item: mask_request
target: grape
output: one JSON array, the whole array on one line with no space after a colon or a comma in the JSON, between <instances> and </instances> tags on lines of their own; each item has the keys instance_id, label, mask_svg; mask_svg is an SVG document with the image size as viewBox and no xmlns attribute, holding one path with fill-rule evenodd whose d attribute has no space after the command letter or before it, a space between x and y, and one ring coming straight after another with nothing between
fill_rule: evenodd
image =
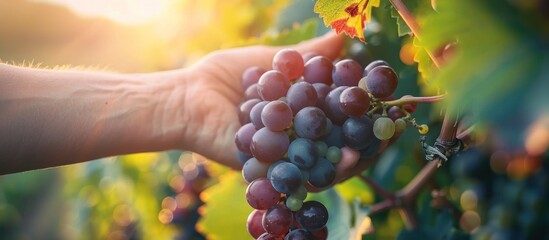
<instances>
[{"instance_id":1,"label":"grape","mask_svg":"<svg viewBox=\"0 0 549 240\"><path fill-rule=\"evenodd\" d=\"M316 231L311 231L311 233L315 238L317 240L326 240L328 236L328 229L326 226Z\"/></svg>"},{"instance_id":2,"label":"grape","mask_svg":"<svg viewBox=\"0 0 549 240\"><path fill-rule=\"evenodd\" d=\"M370 99L368 93L364 90L360 88L355 86L356 87L350 87L342 91L339 99L340 103L339 107L343 113L351 117L358 117L365 114L368 110L370 106Z\"/></svg>"},{"instance_id":3,"label":"grape","mask_svg":"<svg viewBox=\"0 0 549 240\"><path fill-rule=\"evenodd\" d=\"M271 183L274 188L280 193L289 194L297 190L302 183L302 173L296 165L287 162L283 162L275 166L272 170L270 176Z\"/></svg>"},{"instance_id":4,"label":"grape","mask_svg":"<svg viewBox=\"0 0 549 240\"><path fill-rule=\"evenodd\" d=\"M323 141L329 146L335 146L340 148L344 146L345 145L344 140L343 131L341 126L334 125L328 135L323 138Z\"/></svg>"},{"instance_id":5,"label":"grape","mask_svg":"<svg viewBox=\"0 0 549 240\"><path fill-rule=\"evenodd\" d=\"M260 129L264 127L265 127L262 121L261 116L263 109L269 102L270 101L263 101L258 103L251 109L250 114L250 118L251 122L255 127L256 129Z\"/></svg>"},{"instance_id":6,"label":"grape","mask_svg":"<svg viewBox=\"0 0 549 240\"><path fill-rule=\"evenodd\" d=\"M330 161L324 158L320 158L310 170L309 183L314 186L318 188L323 188L328 186L332 184L335 178L335 172L336 174L335 168Z\"/></svg>"},{"instance_id":7,"label":"grape","mask_svg":"<svg viewBox=\"0 0 549 240\"><path fill-rule=\"evenodd\" d=\"M243 164L248 160L253 157L251 154L252 153L246 153L242 151L238 150L237 151L237 157L239 161ZM250 139L251 141L251 138Z\"/></svg>"},{"instance_id":8,"label":"grape","mask_svg":"<svg viewBox=\"0 0 549 240\"><path fill-rule=\"evenodd\" d=\"M251 152L259 161L271 163L281 159L288 150L289 143L289 139L288 135L284 132L274 132L265 127L265 128L260 129L253 135L250 147Z\"/></svg>"},{"instance_id":9,"label":"grape","mask_svg":"<svg viewBox=\"0 0 549 240\"><path fill-rule=\"evenodd\" d=\"M391 106L387 112L388 117L394 121L405 116L406 115L402 112L400 107L398 106Z\"/></svg>"},{"instance_id":10,"label":"grape","mask_svg":"<svg viewBox=\"0 0 549 240\"><path fill-rule=\"evenodd\" d=\"M271 183L268 179L264 178L259 178L252 181L248 186L246 190L246 199L248 203L252 208L264 210L269 208L277 204L280 200L281 196L279 192L274 189Z\"/></svg>"},{"instance_id":11,"label":"grape","mask_svg":"<svg viewBox=\"0 0 549 240\"><path fill-rule=\"evenodd\" d=\"M367 77L363 77L359 80L358 87L366 91L368 91L366 84Z\"/></svg>"},{"instance_id":12,"label":"grape","mask_svg":"<svg viewBox=\"0 0 549 240\"><path fill-rule=\"evenodd\" d=\"M407 125L406 121L400 118L394 121L395 125L395 131L396 133L400 133L402 132L406 129Z\"/></svg>"},{"instance_id":13,"label":"grape","mask_svg":"<svg viewBox=\"0 0 549 240\"><path fill-rule=\"evenodd\" d=\"M417 103L408 103L403 105L402 104L402 109L403 109L409 113L412 113L416 111L417 107ZM410 95L404 95L406 96L402 96L401 99L404 99L412 97L414 96Z\"/></svg>"},{"instance_id":14,"label":"grape","mask_svg":"<svg viewBox=\"0 0 549 240\"><path fill-rule=\"evenodd\" d=\"M326 159L330 161L331 163L336 164L340 162L342 157L342 154L341 149L335 146L332 146L328 148L326 156Z\"/></svg>"},{"instance_id":15,"label":"grape","mask_svg":"<svg viewBox=\"0 0 549 240\"><path fill-rule=\"evenodd\" d=\"M314 57L319 56L317 53L313 52L306 52L308 53L304 53L302 56L303 60L305 63Z\"/></svg>"},{"instance_id":16,"label":"grape","mask_svg":"<svg viewBox=\"0 0 549 240\"><path fill-rule=\"evenodd\" d=\"M300 168L304 169L308 169L313 166L319 156L318 157L318 152L314 142L311 140L304 138L297 138L291 143L288 149L288 157L293 164Z\"/></svg>"},{"instance_id":17,"label":"grape","mask_svg":"<svg viewBox=\"0 0 549 240\"><path fill-rule=\"evenodd\" d=\"M417 127L419 133L423 135L427 134L429 130L429 129L428 125L424 124L422 124Z\"/></svg>"},{"instance_id":18,"label":"grape","mask_svg":"<svg viewBox=\"0 0 549 240\"><path fill-rule=\"evenodd\" d=\"M300 110L306 107L311 106L316 106L318 100L317 93L313 85L307 82L299 82L292 85L288 91L286 97L288 104L291 108L294 114L295 114Z\"/></svg>"},{"instance_id":19,"label":"grape","mask_svg":"<svg viewBox=\"0 0 549 240\"><path fill-rule=\"evenodd\" d=\"M258 82L258 92L263 100L271 101L276 100L280 98L285 96L287 92L291 85L290 81L288 79L285 75L278 71L274 70L271 70L264 73L260 78Z\"/></svg>"},{"instance_id":20,"label":"grape","mask_svg":"<svg viewBox=\"0 0 549 240\"><path fill-rule=\"evenodd\" d=\"M284 238L282 236L269 234L269 233L266 232L264 233L255 240L284 240Z\"/></svg>"},{"instance_id":21,"label":"grape","mask_svg":"<svg viewBox=\"0 0 549 240\"><path fill-rule=\"evenodd\" d=\"M317 56L312 58L306 62L304 68L303 77L304 81L311 83L323 83L330 86L333 82L332 77L332 71L334 67L331 60L323 56Z\"/></svg>"},{"instance_id":22,"label":"grape","mask_svg":"<svg viewBox=\"0 0 549 240\"><path fill-rule=\"evenodd\" d=\"M327 95L324 101L324 112L325 110L327 116L331 119L333 123L337 125L341 125L347 120L348 116L341 110L340 105L340 96L343 91L349 87L343 86L334 89Z\"/></svg>"},{"instance_id":23,"label":"grape","mask_svg":"<svg viewBox=\"0 0 549 240\"><path fill-rule=\"evenodd\" d=\"M279 160L275 162L270 165L267 172L267 178L270 179L271 179L271 175L272 171L276 165L281 164L279 163L289 162L285 160Z\"/></svg>"},{"instance_id":24,"label":"grape","mask_svg":"<svg viewBox=\"0 0 549 240\"><path fill-rule=\"evenodd\" d=\"M256 83L254 84L253 84L246 89L244 95L246 100L253 99L261 99L261 98L258 92L258 84Z\"/></svg>"},{"instance_id":25,"label":"grape","mask_svg":"<svg viewBox=\"0 0 549 240\"><path fill-rule=\"evenodd\" d=\"M297 211L302 207L303 201L303 200L293 196L293 194L286 199L286 206L292 211Z\"/></svg>"},{"instance_id":26,"label":"grape","mask_svg":"<svg viewBox=\"0 0 549 240\"><path fill-rule=\"evenodd\" d=\"M372 143L368 145L365 149L360 150L360 160L365 160L373 156L377 153L381 146L382 141L380 140L376 137L374 137Z\"/></svg>"},{"instance_id":27,"label":"grape","mask_svg":"<svg viewBox=\"0 0 549 240\"><path fill-rule=\"evenodd\" d=\"M297 229L293 230L289 233L288 233L284 239L285 240L315 240L316 238L308 231L304 229Z\"/></svg>"},{"instance_id":28,"label":"grape","mask_svg":"<svg viewBox=\"0 0 549 240\"><path fill-rule=\"evenodd\" d=\"M259 161L255 158L250 158L243 166L242 173L245 180L249 183L256 179L260 178L264 178L267 176L267 172L269 167L269 164L262 162Z\"/></svg>"},{"instance_id":29,"label":"grape","mask_svg":"<svg viewBox=\"0 0 549 240\"><path fill-rule=\"evenodd\" d=\"M293 222L293 215L290 209L284 205L280 204L277 204L268 209L265 213L262 220L263 226L266 231L267 232L273 235L282 235L288 232Z\"/></svg>"},{"instance_id":30,"label":"grape","mask_svg":"<svg viewBox=\"0 0 549 240\"><path fill-rule=\"evenodd\" d=\"M303 200L306 198L308 193L306 188L302 185L289 196L291 196L298 199Z\"/></svg>"},{"instance_id":31,"label":"grape","mask_svg":"<svg viewBox=\"0 0 549 240\"><path fill-rule=\"evenodd\" d=\"M235 136L235 143L238 149L244 153L251 155L251 151L250 148L253 136L255 135L256 131L255 127L250 123L248 123L241 127L237 132Z\"/></svg>"},{"instance_id":32,"label":"grape","mask_svg":"<svg viewBox=\"0 0 549 240\"><path fill-rule=\"evenodd\" d=\"M283 49L278 51L275 55L273 59L272 66L274 70L277 70L284 74L287 78L291 79L295 79L299 77L303 74L304 68L304 61L301 54L295 50L291 49Z\"/></svg>"},{"instance_id":33,"label":"grape","mask_svg":"<svg viewBox=\"0 0 549 240\"><path fill-rule=\"evenodd\" d=\"M396 74L392 68L387 66L378 66L369 71L366 81L366 85L369 93L370 93L377 98L382 98L389 97L395 90L397 86L398 82L398 78Z\"/></svg>"},{"instance_id":34,"label":"grape","mask_svg":"<svg viewBox=\"0 0 549 240\"><path fill-rule=\"evenodd\" d=\"M374 61L373 61L366 66L363 72L363 77L366 77L370 71L374 68L378 66L388 66L390 65L386 62L382 60L376 60Z\"/></svg>"},{"instance_id":35,"label":"grape","mask_svg":"<svg viewBox=\"0 0 549 240\"><path fill-rule=\"evenodd\" d=\"M309 179L310 174L308 170L306 169L300 169L302 176L302 182L307 182Z\"/></svg>"},{"instance_id":36,"label":"grape","mask_svg":"<svg viewBox=\"0 0 549 240\"><path fill-rule=\"evenodd\" d=\"M239 121L241 124L242 125L246 124L250 122L250 112L253 107L258 103L262 101L258 99L250 99L241 104L239 108Z\"/></svg>"},{"instance_id":37,"label":"grape","mask_svg":"<svg viewBox=\"0 0 549 240\"><path fill-rule=\"evenodd\" d=\"M395 126L394 121L389 118L383 116L374 121L373 130L374 134L377 138L381 140L385 140L389 139L394 135L395 131Z\"/></svg>"},{"instance_id":38,"label":"grape","mask_svg":"<svg viewBox=\"0 0 549 240\"><path fill-rule=\"evenodd\" d=\"M270 102L266 105L264 107L261 113L261 119L263 124L272 131L282 131L287 128L291 125L293 116L292 111L289 106L284 102L279 100Z\"/></svg>"},{"instance_id":39,"label":"grape","mask_svg":"<svg viewBox=\"0 0 549 240\"><path fill-rule=\"evenodd\" d=\"M267 210L258 210L256 209L251 212L248 217L246 226L248 232L254 239L257 238L264 233L265 233L265 231L262 224L262 219L266 211Z\"/></svg>"},{"instance_id":40,"label":"grape","mask_svg":"<svg viewBox=\"0 0 549 240\"><path fill-rule=\"evenodd\" d=\"M359 63L354 60L350 59L345 59L337 62L334 66L332 73L332 77L333 81L336 86L357 86L359 81L362 77L363 71L362 67Z\"/></svg>"},{"instance_id":41,"label":"grape","mask_svg":"<svg viewBox=\"0 0 549 240\"><path fill-rule=\"evenodd\" d=\"M325 142L321 141L317 141L316 143L315 141L315 146L317 150L318 154L319 157L323 157L326 156L327 150L328 150L328 146Z\"/></svg>"},{"instance_id":42,"label":"grape","mask_svg":"<svg viewBox=\"0 0 549 240\"><path fill-rule=\"evenodd\" d=\"M266 70L260 67L254 66L255 67L250 67L246 69L243 73L241 80L241 85L243 89L247 89L254 84L258 83L258 81L262 74L266 72Z\"/></svg>"},{"instance_id":43,"label":"grape","mask_svg":"<svg viewBox=\"0 0 549 240\"><path fill-rule=\"evenodd\" d=\"M305 229L311 231L315 231L320 230L326 225L328 218L328 212L325 206L321 203L317 201L308 201L304 202L302 208L295 214L295 218L298 223Z\"/></svg>"},{"instance_id":44,"label":"grape","mask_svg":"<svg viewBox=\"0 0 549 240\"><path fill-rule=\"evenodd\" d=\"M365 148L372 143L376 136L373 133L373 122L369 117L365 116L350 118L343 124L342 128L343 132L343 136L345 144L350 147L357 150L361 150Z\"/></svg>"},{"instance_id":45,"label":"grape","mask_svg":"<svg viewBox=\"0 0 549 240\"><path fill-rule=\"evenodd\" d=\"M294 128L297 135L304 138L308 138L314 140L320 139L324 135L328 132L328 121L324 112L320 109L316 107L306 107L299 111L296 115L294 119Z\"/></svg>"},{"instance_id":46,"label":"grape","mask_svg":"<svg viewBox=\"0 0 549 240\"><path fill-rule=\"evenodd\" d=\"M327 96L332 89L331 88L331 87L323 83L315 83L311 85L315 88L315 90L317 97L317 107L322 108L320 109L325 109L324 104L326 96Z\"/></svg>"}]
</instances>

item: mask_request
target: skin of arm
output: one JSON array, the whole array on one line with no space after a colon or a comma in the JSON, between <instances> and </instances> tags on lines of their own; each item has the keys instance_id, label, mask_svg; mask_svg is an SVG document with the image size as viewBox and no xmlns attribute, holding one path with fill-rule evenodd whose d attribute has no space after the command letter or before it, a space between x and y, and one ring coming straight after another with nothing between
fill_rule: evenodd
<instances>
[{"instance_id":1,"label":"skin of arm","mask_svg":"<svg viewBox=\"0 0 549 240\"><path fill-rule=\"evenodd\" d=\"M242 167L236 156L234 136L240 126L237 109L243 98L240 80L242 72L251 65L271 70L271 61L276 52L283 48L293 48L302 53L315 52L333 59L337 58L343 46L343 36L328 33L327 35L290 46L279 47L255 46L215 51L189 67L170 71L136 74L126 74L63 70L34 69L0 64L0 175L83 162L109 156L176 149L192 151L237 170ZM348 149L344 153L344 159L337 167L336 182L348 178L351 172L357 172L355 166L358 160L358 154Z\"/></svg>"}]
</instances>

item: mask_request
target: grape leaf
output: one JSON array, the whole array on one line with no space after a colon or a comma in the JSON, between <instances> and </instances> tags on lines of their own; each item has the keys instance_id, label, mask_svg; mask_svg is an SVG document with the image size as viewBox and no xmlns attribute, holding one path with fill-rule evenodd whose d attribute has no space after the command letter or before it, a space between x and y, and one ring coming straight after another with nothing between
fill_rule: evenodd
<instances>
[{"instance_id":1,"label":"grape leaf","mask_svg":"<svg viewBox=\"0 0 549 240\"><path fill-rule=\"evenodd\" d=\"M412 32L410 28L409 27L400 16L400 15L396 9L391 5L391 11L390 9L391 17L395 19L396 21L398 32L398 36L400 37L411 34Z\"/></svg>"},{"instance_id":2,"label":"grape leaf","mask_svg":"<svg viewBox=\"0 0 549 240\"><path fill-rule=\"evenodd\" d=\"M323 19L326 26L330 26L338 33L344 32L352 38L357 37L364 42L364 34L365 22L369 22L371 19L371 12L373 7L379 7L380 3L380 0L362 0L342 1L318 0L314 7L314 11L320 15Z\"/></svg>"},{"instance_id":3,"label":"grape leaf","mask_svg":"<svg viewBox=\"0 0 549 240\"><path fill-rule=\"evenodd\" d=\"M243 181L241 175L236 172L232 171L220 176L219 177L219 183L207 189L201 194L201 198L205 203L201 210L202 217L197 224L197 229L209 239L252 239L246 229L246 223L248 215L254 210L247 204L245 197L246 186Z\"/></svg>"},{"instance_id":4,"label":"grape leaf","mask_svg":"<svg viewBox=\"0 0 549 240\"><path fill-rule=\"evenodd\" d=\"M449 93L447 99L451 109L461 108L478 121L496 131L502 144L515 148L523 147L525 132L532 122L544 115L549 114L547 107L549 100L547 74L548 56L546 22L540 20L538 9L534 9L527 13L510 3L493 0L485 1L463 0L465 1L438 1L440 12L425 17L422 29L422 45L431 50L437 49L450 42L458 42L455 53L431 80ZM467 17L463 17L463 13L467 13Z\"/></svg>"},{"instance_id":5,"label":"grape leaf","mask_svg":"<svg viewBox=\"0 0 549 240\"><path fill-rule=\"evenodd\" d=\"M413 40L413 45L415 49L414 61L418 63L418 72L420 73L421 77L422 83L428 83L428 81L432 75L433 69L433 62L427 51L427 50L421 43L416 36Z\"/></svg>"}]
</instances>

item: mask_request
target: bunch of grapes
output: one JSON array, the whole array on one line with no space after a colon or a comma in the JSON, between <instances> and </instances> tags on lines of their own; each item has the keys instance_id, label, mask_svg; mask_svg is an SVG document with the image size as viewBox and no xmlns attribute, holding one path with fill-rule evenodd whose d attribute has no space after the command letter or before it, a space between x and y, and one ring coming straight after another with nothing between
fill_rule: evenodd
<instances>
[{"instance_id":1,"label":"bunch of grapes","mask_svg":"<svg viewBox=\"0 0 549 240\"><path fill-rule=\"evenodd\" d=\"M326 188L334 184L336 173L335 165L341 161L344 147L360 152L361 159L368 158L379 152L384 142L403 130L411 122L409 116L416 106L411 103L393 106L389 104L398 82L397 73L383 60L374 61L364 68L354 60L346 59L338 61L334 64L330 59L310 53L302 55L293 49L283 49L276 53L272 62L272 71L256 67L248 68L243 74L241 82L245 93L245 101L239 107L239 119L242 126L236 133L235 142L238 149L238 156L243 165L242 175L249 184L246 193L247 202L255 209L248 217L247 228L250 234L256 239L326 239L327 233L328 211L322 203L315 201L305 201L308 187L320 189Z\"/></svg>"}]
</instances>

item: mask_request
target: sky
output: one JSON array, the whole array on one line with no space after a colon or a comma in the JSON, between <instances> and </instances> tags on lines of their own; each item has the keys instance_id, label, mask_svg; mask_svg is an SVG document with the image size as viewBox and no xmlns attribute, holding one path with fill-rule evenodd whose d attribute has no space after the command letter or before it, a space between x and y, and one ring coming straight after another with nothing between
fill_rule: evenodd
<instances>
[{"instance_id":1,"label":"sky","mask_svg":"<svg viewBox=\"0 0 549 240\"><path fill-rule=\"evenodd\" d=\"M85 16L99 16L108 18L123 24L139 24L148 22L160 17L175 0L95 0L91 1L87 0L31 0L35 2L47 2L65 6L72 10L76 13Z\"/></svg>"}]
</instances>

